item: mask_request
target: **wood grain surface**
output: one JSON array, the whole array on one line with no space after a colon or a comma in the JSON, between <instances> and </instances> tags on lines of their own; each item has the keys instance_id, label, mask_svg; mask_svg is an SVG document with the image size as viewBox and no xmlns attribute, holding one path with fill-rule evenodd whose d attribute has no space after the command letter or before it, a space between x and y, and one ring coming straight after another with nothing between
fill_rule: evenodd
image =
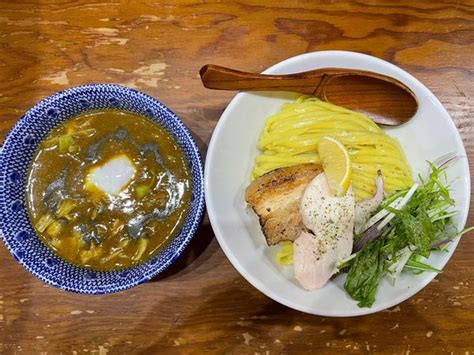
<instances>
[{"instance_id":1,"label":"wood grain surface","mask_svg":"<svg viewBox=\"0 0 474 355\"><path fill-rule=\"evenodd\" d=\"M213 63L243 70L257 72L288 57L311 51L337 49L358 51L385 59L405 69L427 85L446 107L462 136L474 172L474 124L472 98L474 93L474 3L470 1L238 1L100 2L98 1L0 1L0 131L3 137L19 117L38 100L59 90L75 85L93 82L111 82L135 87L159 99L175 111L194 133L204 154L215 124L234 93L205 90L197 74L202 64ZM209 222L205 219L192 243L181 258L158 279L122 293L95 297L72 294L44 285L15 262L4 246L0 245L0 353L87 354L209 353L264 354L287 353L451 353L461 354L474 351L474 239L472 234L464 237L444 272L422 291L407 301L389 310L364 317L339 319L307 315L287 308L271 300L249 285L229 263L215 239ZM474 224L474 214L471 208L468 224Z\"/></svg>"}]
</instances>

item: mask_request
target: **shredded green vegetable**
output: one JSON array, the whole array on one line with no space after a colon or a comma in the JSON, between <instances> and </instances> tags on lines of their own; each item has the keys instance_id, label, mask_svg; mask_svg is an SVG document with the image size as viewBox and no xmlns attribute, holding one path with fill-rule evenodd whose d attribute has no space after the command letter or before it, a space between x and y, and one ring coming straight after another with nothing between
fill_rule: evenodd
<instances>
[{"instance_id":1,"label":"shredded green vegetable","mask_svg":"<svg viewBox=\"0 0 474 355\"><path fill-rule=\"evenodd\" d=\"M135 193L138 199L141 199L152 191L156 183L156 174L153 172L151 172L152 177L150 182L144 183L141 184L135 187Z\"/></svg>"},{"instance_id":2,"label":"shredded green vegetable","mask_svg":"<svg viewBox=\"0 0 474 355\"><path fill-rule=\"evenodd\" d=\"M135 188L135 192L138 199L141 199L151 191L151 186L148 184L141 184L143 185L139 185Z\"/></svg>"},{"instance_id":3,"label":"shredded green vegetable","mask_svg":"<svg viewBox=\"0 0 474 355\"><path fill-rule=\"evenodd\" d=\"M62 201L61 202L56 213L58 217L62 217L71 220L70 212L77 206L77 203L70 199L66 199Z\"/></svg>"},{"instance_id":4,"label":"shredded green vegetable","mask_svg":"<svg viewBox=\"0 0 474 355\"><path fill-rule=\"evenodd\" d=\"M92 128L88 129L85 129L77 131L69 132L68 133L56 136L44 142L45 146L53 146L57 145L60 153L73 153L79 150L79 146L75 143L75 139L82 137L89 137L95 134L96 130Z\"/></svg>"},{"instance_id":5,"label":"shredded green vegetable","mask_svg":"<svg viewBox=\"0 0 474 355\"><path fill-rule=\"evenodd\" d=\"M427 271L434 272L441 271L420 261L421 257L429 257L434 245L438 243L445 244L451 240L463 234L457 231L452 221L454 202L450 196L449 189L446 183L445 169L440 170L431 164L431 173L425 181L420 177L421 184L406 205L399 209L390 208L389 204L398 198L405 195L408 190L401 191L382 202L381 208L396 215L384 228L382 235L371 242L366 244L362 250L346 259L339 266L348 266L350 269L344 286L346 290L353 299L358 301L359 307L370 307L374 303L378 286L383 276L388 275L395 279L402 270L418 273Z\"/></svg>"},{"instance_id":6,"label":"shredded green vegetable","mask_svg":"<svg viewBox=\"0 0 474 355\"><path fill-rule=\"evenodd\" d=\"M140 259L144 253L148 245L149 241L149 240L144 238L140 238L137 243L138 244L136 253L135 254L132 258L134 260L140 260Z\"/></svg>"},{"instance_id":7,"label":"shredded green vegetable","mask_svg":"<svg viewBox=\"0 0 474 355\"><path fill-rule=\"evenodd\" d=\"M387 271L387 264L385 259L385 255L381 251L383 244L383 240L379 239L373 243L368 244L357 256L353 262L344 286L352 298L359 301L359 307L369 307L374 303L379 282Z\"/></svg>"},{"instance_id":8,"label":"shredded green vegetable","mask_svg":"<svg viewBox=\"0 0 474 355\"><path fill-rule=\"evenodd\" d=\"M64 221L62 220L55 220L50 224L46 230L47 234L53 237L58 237L62 230L64 225L63 224Z\"/></svg>"},{"instance_id":9,"label":"shredded green vegetable","mask_svg":"<svg viewBox=\"0 0 474 355\"><path fill-rule=\"evenodd\" d=\"M37 230L41 232L44 232L48 226L54 222L55 220L53 216L49 214L45 214L47 215L43 215L39 220L36 225Z\"/></svg>"},{"instance_id":10,"label":"shredded green vegetable","mask_svg":"<svg viewBox=\"0 0 474 355\"><path fill-rule=\"evenodd\" d=\"M59 149L60 153L65 153L69 151L69 147L73 145L75 141L74 142L74 138L70 135L61 135L63 136L59 136L58 141Z\"/></svg>"}]
</instances>

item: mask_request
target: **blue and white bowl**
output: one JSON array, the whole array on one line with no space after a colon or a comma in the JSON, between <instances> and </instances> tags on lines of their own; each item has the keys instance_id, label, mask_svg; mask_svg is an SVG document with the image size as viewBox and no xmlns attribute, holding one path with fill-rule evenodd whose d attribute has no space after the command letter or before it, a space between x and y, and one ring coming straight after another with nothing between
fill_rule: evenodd
<instances>
[{"instance_id":1,"label":"blue and white bowl","mask_svg":"<svg viewBox=\"0 0 474 355\"><path fill-rule=\"evenodd\" d=\"M16 260L35 276L47 283L68 291L89 294L97 294L112 293L132 287L151 279L167 268L183 251L190 241L197 229L201 219L204 207L203 168L199 151L189 131L178 117L164 105L152 97L133 89L117 85L103 84L92 84L72 88L55 94L39 102L18 121L6 138L0 157L0 227L4 243ZM159 253L147 261L131 268L114 271L93 271L73 265L61 259L42 243L36 235L28 217L25 195L29 165L39 144L55 126L68 119L88 111L109 108L120 109L147 116L165 128L177 141L188 162L192 178L191 186L192 190L191 205L179 234Z\"/></svg>"}]
</instances>

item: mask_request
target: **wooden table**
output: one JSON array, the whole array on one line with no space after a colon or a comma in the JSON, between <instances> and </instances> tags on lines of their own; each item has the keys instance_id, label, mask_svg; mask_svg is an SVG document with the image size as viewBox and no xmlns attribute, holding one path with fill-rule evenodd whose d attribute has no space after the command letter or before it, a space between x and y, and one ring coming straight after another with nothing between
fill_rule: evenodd
<instances>
[{"instance_id":1,"label":"wooden table","mask_svg":"<svg viewBox=\"0 0 474 355\"><path fill-rule=\"evenodd\" d=\"M470 1L360 1L356 2L276 1L203 2L194 0L143 3L127 2L45 1L0 2L0 129L3 136L19 117L38 100L66 87L91 82L111 82L135 87L159 99L175 111L195 134L204 153L219 116L234 94L207 90L202 87L198 75L199 68L206 63L220 64L251 71L259 71L286 58L306 52L333 49L352 50L370 54L392 62L414 75L430 88L449 111L463 138L474 172L474 123L472 99L474 92L474 3ZM122 293L95 297L67 293L43 284L15 262L4 246L0 246L0 351L8 354L17 352L53 354L106 353L192 353L219 352L261 354L312 352L446 353L474 351L474 241L472 233L460 242L458 249L442 274L426 288L409 300L387 311L358 318L324 318L293 311L271 300L249 285L229 263L214 237L209 222L205 220L194 240L180 259L158 279ZM474 224L472 208L468 224Z\"/></svg>"}]
</instances>

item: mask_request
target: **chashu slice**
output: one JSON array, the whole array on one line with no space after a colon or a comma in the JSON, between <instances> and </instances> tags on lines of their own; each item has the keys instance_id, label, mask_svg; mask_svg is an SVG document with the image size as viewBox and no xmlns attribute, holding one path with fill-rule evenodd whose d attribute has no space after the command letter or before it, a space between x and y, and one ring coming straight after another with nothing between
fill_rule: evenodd
<instances>
[{"instance_id":1,"label":"chashu slice","mask_svg":"<svg viewBox=\"0 0 474 355\"><path fill-rule=\"evenodd\" d=\"M269 172L263 175L251 183L247 188L245 194L246 201L252 208L259 218L260 224L268 245L274 245L282 241L288 240L293 241L306 229L302 221L299 205L304 191L307 185L318 175L322 172L321 166L314 164L301 164L292 166L280 168Z\"/></svg>"}]
</instances>

